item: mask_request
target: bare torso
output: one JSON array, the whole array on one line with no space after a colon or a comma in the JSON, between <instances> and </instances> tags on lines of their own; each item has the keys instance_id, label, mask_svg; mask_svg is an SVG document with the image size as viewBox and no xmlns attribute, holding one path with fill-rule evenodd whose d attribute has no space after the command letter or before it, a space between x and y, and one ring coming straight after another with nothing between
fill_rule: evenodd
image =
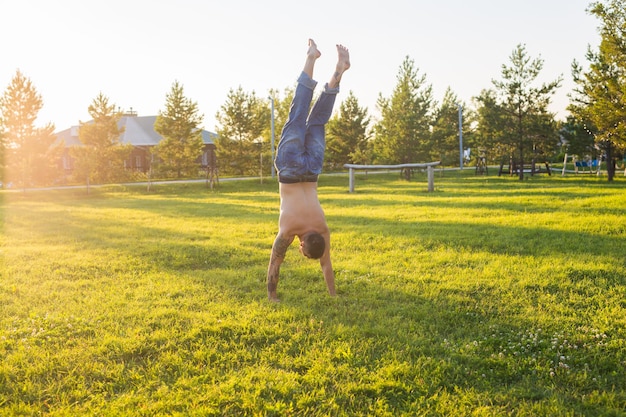
<instances>
[{"instance_id":1,"label":"bare torso","mask_svg":"<svg viewBox=\"0 0 626 417\"><path fill-rule=\"evenodd\" d=\"M334 277L334 273L330 256L330 232L321 206L317 194L317 183L309 182L303 182L294 184L279 183L281 199L278 234L274 242L268 268L268 298L273 301L278 301L276 290L279 278L279 270L288 248L296 236L302 241L303 236L311 232L316 232L323 236L326 243L323 254L319 261L330 296L336 296Z\"/></svg>"},{"instance_id":2,"label":"bare torso","mask_svg":"<svg viewBox=\"0 0 626 417\"><path fill-rule=\"evenodd\" d=\"M311 182L303 182L294 184L279 184L281 198L279 224L279 233L286 237L300 237L309 232L316 232L322 234L328 242L328 236L329 232L324 213L319 201L317 193L317 183Z\"/></svg>"}]
</instances>

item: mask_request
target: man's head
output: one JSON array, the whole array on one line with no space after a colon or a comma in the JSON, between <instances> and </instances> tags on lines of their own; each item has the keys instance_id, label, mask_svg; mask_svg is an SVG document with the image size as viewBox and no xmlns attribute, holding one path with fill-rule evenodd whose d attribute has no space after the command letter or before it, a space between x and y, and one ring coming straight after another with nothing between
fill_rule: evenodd
<instances>
[{"instance_id":1,"label":"man's head","mask_svg":"<svg viewBox=\"0 0 626 417\"><path fill-rule=\"evenodd\" d=\"M320 234L316 232L311 232L304 235L301 240L300 249L301 253L306 257L312 259L317 259L321 258L324 253L325 249L325 242L324 237Z\"/></svg>"}]
</instances>

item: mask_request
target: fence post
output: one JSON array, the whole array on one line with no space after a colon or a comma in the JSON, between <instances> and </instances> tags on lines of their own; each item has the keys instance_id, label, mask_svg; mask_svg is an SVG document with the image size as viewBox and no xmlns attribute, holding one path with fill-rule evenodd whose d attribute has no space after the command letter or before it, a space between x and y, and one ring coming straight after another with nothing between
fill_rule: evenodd
<instances>
[{"instance_id":1,"label":"fence post","mask_svg":"<svg viewBox=\"0 0 626 417\"><path fill-rule=\"evenodd\" d=\"M351 166L349 169L349 191L350 193L354 192L354 170Z\"/></svg>"},{"instance_id":2,"label":"fence post","mask_svg":"<svg viewBox=\"0 0 626 417\"><path fill-rule=\"evenodd\" d=\"M429 166L427 167L428 187L428 192L433 192L434 190L434 170L433 166Z\"/></svg>"}]
</instances>

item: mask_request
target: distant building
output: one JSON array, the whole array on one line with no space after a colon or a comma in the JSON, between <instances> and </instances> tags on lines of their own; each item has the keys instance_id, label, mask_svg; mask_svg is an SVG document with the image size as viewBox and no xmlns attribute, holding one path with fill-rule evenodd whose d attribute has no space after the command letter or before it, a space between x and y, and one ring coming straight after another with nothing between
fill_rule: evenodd
<instances>
[{"instance_id":1,"label":"distant building","mask_svg":"<svg viewBox=\"0 0 626 417\"><path fill-rule=\"evenodd\" d=\"M118 124L123 130L120 139L120 144L129 144L134 146L129 159L124 162L127 169L146 173L150 168L151 159L150 149L158 144L164 138L153 129L158 116L139 116L135 113L131 112L122 116ZM70 128L56 133L57 140L63 140L65 144L65 150L61 162L67 174L71 174L74 167L74 161L69 151L72 146L83 146L79 139L79 126L74 126ZM209 166L215 167L216 160L214 139L218 136L214 133L202 129L202 139L204 144L203 153L198 162L201 167L205 169Z\"/></svg>"}]
</instances>

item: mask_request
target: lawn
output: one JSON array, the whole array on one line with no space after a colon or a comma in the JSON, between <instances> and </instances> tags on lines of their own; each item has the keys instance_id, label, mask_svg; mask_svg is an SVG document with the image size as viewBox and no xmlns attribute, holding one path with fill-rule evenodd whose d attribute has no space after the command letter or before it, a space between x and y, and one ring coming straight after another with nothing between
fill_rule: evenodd
<instances>
[{"instance_id":1,"label":"lawn","mask_svg":"<svg viewBox=\"0 0 626 417\"><path fill-rule=\"evenodd\" d=\"M265 274L279 215L276 181L224 181L213 191L201 183L146 186L110 186L99 188L1 193L2 224L0 294L0 416L95 416L260 416L264 415L321 416L622 416L626 407L626 179L617 177L613 184L594 176L536 176L522 182L512 177L475 176L469 171L436 173L435 191L429 194L424 173L407 182L392 173L357 175L356 193L349 193L347 176L321 176L319 193L332 233L332 254L339 297L328 297L318 264L300 256L294 243L281 270L278 292L282 302L277 305L266 300Z\"/></svg>"}]
</instances>

